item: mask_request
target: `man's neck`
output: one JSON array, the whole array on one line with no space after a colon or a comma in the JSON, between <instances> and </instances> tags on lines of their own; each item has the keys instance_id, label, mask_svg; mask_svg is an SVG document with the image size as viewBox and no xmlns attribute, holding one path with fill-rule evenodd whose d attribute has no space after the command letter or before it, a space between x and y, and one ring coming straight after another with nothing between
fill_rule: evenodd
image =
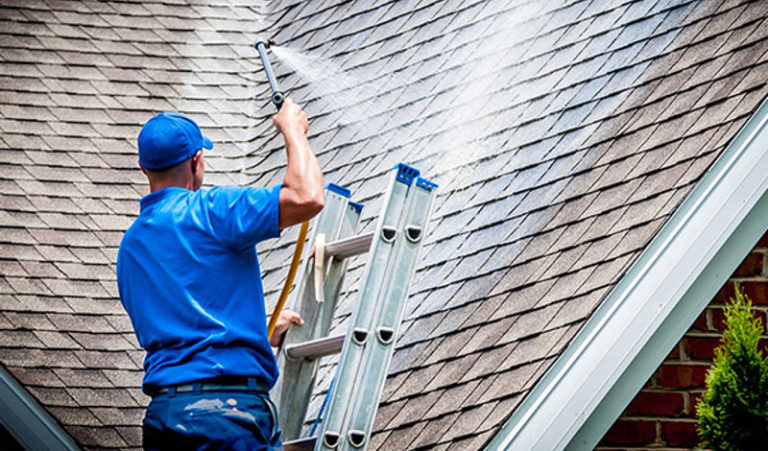
<instances>
[{"instance_id":1,"label":"man's neck","mask_svg":"<svg viewBox=\"0 0 768 451\"><path fill-rule=\"evenodd\" d=\"M172 187L178 187L190 190L194 190L193 181L188 179L183 181L179 180L154 180L150 179L149 182L150 188L150 192L154 192L165 188Z\"/></svg>"}]
</instances>

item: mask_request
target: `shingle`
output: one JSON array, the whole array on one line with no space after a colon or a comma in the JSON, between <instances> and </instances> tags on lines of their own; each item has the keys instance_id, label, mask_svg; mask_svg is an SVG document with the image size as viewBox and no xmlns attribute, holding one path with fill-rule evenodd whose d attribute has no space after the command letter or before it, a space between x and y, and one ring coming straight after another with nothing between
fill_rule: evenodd
<instances>
[{"instance_id":1,"label":"shingle","mask_svg":"<svg viewBox=\"0 0 768 451\"><path fill-rule=\"evenodd\" d=\"M413 440L424 428L427 424L427 422L420 422L401 429L388 435L385 440L381 444L382 449L407 449L409 445Z\"/></svg>"},{"instance_id":2,"label":"shingle","mask_svg":"<svg viewBox=\"0 0 768 451\"><path fill-rule=\"evenodd\" d=\"M402 405L394 418L390 422L388 427L393 428L397 428L410 423L414 423L423 418L424 412L428 411L442 393L434 390L428 391L426 395L419 395L408 398L404 405Z\"/></svg>"},{"instance_id":3,"label":"shingle","mask_svg":"<svg viewBox=\"0 0 768 451\"><path fill-rule=\"evenodd\" d=\"M72 333L71 336L75 340L85 349L96 350L106 350L110 351L125 350L133 350L136 348L130 343L120 334L108 334L76 333Z\"/></svg>"},{"instance_id":4,"label":"shingle","mask_svg":"<svg viewBox=\"0 0 768 451\"><path fill-rule=\"evenodd\" d=\"M135 426L124 426L115 428L125 442L132 445L141 443L142 439L142 427L133 425ZM137 451L139 449L138 444L136 447Z\"/></svg>"},{"instance_id":5,"label":"shingle","mask_svg":"<svg viewBox=\"0 0 768 451\"><path fill-rule=\"evenodd\" d=\"M131 370L140 367L134 361L129 354L123 351L116 352L98 351L76 351L75 354L86 366L90 367L108 369L127 369Z\"/></svg>"},{"instance_id":6,"label":"shingle","mask_svg":"<svg viewBox=\"0 0 768 451\"><path fill-rule=\"evenodd\" d=\"M492 274L482 275L473 279L465 281L453 295L449 302L445 304L445 308L451 308L462 305L468 302L473 302L482 299L487 299L491 289L501 278L504 274L501 270Z\"/></svg>"},{"instance_id":7,"label":"shingle","mask_svg":"<svg viewBox=\"0 0 768 451\"><path fill-rule=\"evenodd\" d=\"M440 369L441 365L437 364L416 369L412 375L399 387L395 394L395 399L412 395L421 391L432 379L436 375ZM440 359L438 356L443 354L436 354L434 351L427 362L433 362Z\"/></svg>"},{"instance_id":8,"label":"shingle","mask_svg":"<svg viewBox=\"0 0 768 451\"><path fill-rule=\"evenodd\" d=\"M453 424L459 415L458 413L453 413L428 422L418 423L422 425L422 430L408 446L413 447L426 446L438 442L439 440ZM384 446L388 445L387 441ZM404 447L398 449L404 449Z\"/></svg>"},{"instance_id":9,"label":"shingle","mask_svg":"<svg viewBox=\"0 0 768 451\"><path fill-rule=\"evenodd\" d=\"M49 411L52 414L64 425L73 425L98 426L102 424L91 412L86 409L71 407L51 407Z\"/></svg>"},{"instance_id":10,"label":"shingle","mask_svg":"<svg viewBox=\"0 0 768 451\"><path fill-rule=\"evenodd\" d=\"M435 344L435 348L431 353L426 360L426 363L430 364L452 358L456 356L456 352L462 348L462 344L470 340L477 332L479 328L475 327L465 329L448 335ZM430 382L430 380L421 381L421 383L426 384Z\"/></svg>"},{"instance_id":11,"label":"shingle","mask_svg":"<svg viewBox=\"0 0 768 451\"><path fill-rule=\"evenodd\" d=\"M131 396L125 389L113 388L69 388L67 391L78 404L82 406L102 407L125 406L134 406L135 404Z\"/></svg>"},{"instance_id":12,"label":"shingle","mask_svg":"<svg viewBox=\"0 0 768 451\"><path fill-rule=\"evenodd\" d=\"M122 425L132 425L141 424L146 409L140 408L122 408L100 407L90 408L90 411L103 425L113 425L117 426Z\"/></svg>"},{"instance_id":13,"label":"shingle","mask_svg":"<svg viewBox=\"0 0 768 451\"><path fill-rule=\"evenodd\" d=\"M42 404L53 407L58 406L64 406L79 407L75 400L69 395L65 389L61 388L50 388L28 387L29 390Z\"/></svg>"},{"instance_id":14,"label":"shingle","mask_svg":"<svg viewBox=\"0 0 768 451\"><path fill-rule=\"evenodd\" d=\"M143 379L143 372L139 368L132 370L117 370L103 369L101 372L109 381L113 386L126 388L140 386Z\"/></svg>"},{"instance_id":15,"label":"shingle","mask_svg":"<svg viewBox=\"0 0 768 451\"><path fill-rule=\"evenodd\" d=\"M9 311L4 313L5 318L12 324L14 328L36 330L51 330L55 328L53 324L49 321L45 315L41 313L21 312L11 312Z\"/></svg>"},{"instance_id":16,"label":"shingle","mask_svg":"<svg viewBox=\"0 0 768 451\"><path fill-rule=\"evenodd\" d=\"M79 441L84 445L93 447L112 448L119 448L126 447L126 443L115 429L102 427L98 428L94 427L75 426L67 426L70 433L78 437Z\"/></svg>"},{"instance_id":17,"label":"shingle","mask_svg":"<svg viewBox=\"0 0 768 451\"><path fill-rule=\"evenodd\" d=\"M0 336L0 346L12 348L21 348L25 347L36 348L40 348L44 346L35 334L29 331L19 330L5 330Z\"/></svg>"},{"instance_id":18,"label":"shingle","mask_svg":"<svg viewBox=\"0 0 768 451\"><path fill-rule=\"evenodd\" d=\"M54 370L57 377L65 384L69 387L110 387L114 385L99 371L92 369L59 368Z\"/></svg>"},{"instance_id":19,"label":"shingle","mask_svg":"<svg viewBox=\"0 0 768 451\"><path fill-rule=\"evenodd\" d=\"M422 412L423 418L433 418L438 417L458 411L461 407L465 399L477 388L479 381L475 380L467 383L463 383L446 388L438 392L439 398L430 408Z\"/></svg>"},{"instance_id":20,"label":"shingle","mask_svg":"<svg viewBox=\"0 0 768 451\"><path fill-rule=\"evenodd\" d=\"M67 350L57 350L30 348L29 349L15 348L2 348L0 351L0 356L3 362L8 366L17 366L27 368L43 367L46 368L81 368L84 366L74 356L72 352Z\"/></svg>"},{"instance_id":21,"label":"shingle","mask_svg":"<svg viewBox=\"0 0 768 451\"><path fill-rule=\"evenodd\" d=\"M57 377L54 370L43 368L20 368L16 367L11 369L12 375L25 385L43 387L61 387L65 384Z\"/></svg>"},{"instance_id":22,"label":"shingle","mask_svg":"<svg viewBox=\"0 0 768 451\"><path fill-rule=\"evenodd\" d=\"M443 438L443 440L447 439L449 440L474 433L495 407L495 403L487 403L464 410L462 410L460 415L456 420L453 426L447 432Z\"/></svg>"},{"instance_id":23,"label":"shingle","mask_svg":"<svg viewBox=\"0 0 768 451\"><path fill-rule=\"evenodd\" d=\"M69 334L53 331L38 331L33 335L48 348L51 349L79 349L82 347L73 340Z\"/></svg>"},{"instance_id":24,"label":"shingle","mask_svg":"<svg viewBox=\"0 0 768 451\"><path fill-rule=\"evenodd\" d=\"M399 413L403 407L409 400L404 399L393 403L382 403L377 410L375 421L373 426L374 430L380 430L385 429L392 419L394 417L399 414Z\"/></svg>"},{"instance_id":25,"label":"shingle","mask_svg":"<svg viewBox=\"0 0 768 451\"><path fill-rule=\"evenodd\" d=\"M104 317L97 315L78 315L54 313L47 315L49 319L59 330L72 331L101 332L114 332L114 330Z\"/></svg>"}]
</instances>

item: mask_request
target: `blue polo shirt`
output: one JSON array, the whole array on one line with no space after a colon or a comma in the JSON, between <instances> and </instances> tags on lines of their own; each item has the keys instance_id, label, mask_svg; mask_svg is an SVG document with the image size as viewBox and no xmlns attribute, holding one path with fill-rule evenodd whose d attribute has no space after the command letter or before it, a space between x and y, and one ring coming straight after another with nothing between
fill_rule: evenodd
<instances>
[{"instance_id":1,"label":"blue polo shirt","mask_svg":"<svg viewBox=\"0 0 768 451\"><path fill-rule=\"evenodd\" d=\"M117 257L117 281L121 300L131 319L138 341L145 350L143 391L149 392L156 387L183 383L220 376L257 376L271 387L277 376L277 367L267 336L264 296L255 246L259 241L279 236L278 211L280 185L270 188L218 187L195 191L174 187L159 190L141 198L139 215L123 237Z\"/></svg>"}]
</instances>

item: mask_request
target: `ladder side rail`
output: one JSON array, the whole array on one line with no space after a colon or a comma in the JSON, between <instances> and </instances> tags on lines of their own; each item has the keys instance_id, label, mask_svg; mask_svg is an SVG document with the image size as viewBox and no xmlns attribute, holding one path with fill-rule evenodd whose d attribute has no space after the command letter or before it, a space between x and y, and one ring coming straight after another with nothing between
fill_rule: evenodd
<instances>
[{"instance_id":1,"label":"ladder side rail","mask_svg":"<svg viewBox=\"0 0 768 451\"><path fill-rule=\"evenodd\" d=\"M360 369L360 364L369 335L375 309L379 296L379 288L387 272L393 246L390 233L401 219L404 201L409 186L398 179L399 170L395 170L390 180L384 203L384 209L378 221L371 244L369 259L358 296L358 301L354 309L336 371L336 380L330 395L330 402L326 415L323 419L315 449L334 449L341 437L341 430L349 409L349 401L354 392Z\"/></svg>"},{"instance_id":2,"label":"ladder side rail","mask_svg":"<svg viewBox=\"0 0 768 451\"><path fill-rule=\"evenodd\" d=\"M408 294L409 287L417 266L418 256L426 229L430 218L435 196L434 185L430 183L427 188L416 184L412 187L408 197L408 208L397 234L392 266L386 286L382 287L385 291L367 353L365 357L357 390L351 402L351 416L346 428L346 439L339 449L346 450L359 449L369 443L371 431L388 371Z\"/></svg>"},{"instance_id":3,"label":"ladder side rail","mask_svg":"<svg viewBox=\"0 0 768 451\"><path fill-rule=\"evenodd\" d=\"M279 412L291 412L290 415L280 415L281 428L286 440L298 438L300 433L314 379L314 367L304 368L312 362L290 361L280 352L277 357L279 370L281 375L272 391ZM316 320L318 307L315 298L313 279L313 266L308 258L305 258L305 270L298 285L299 289L292 293L292 308L297 311L305 321L305 326L290 328L284 340L284 346L310 339L314 333L314 329L321 329ZM332 190L326 190L326 200L324 209L317 218L311 242L314 243L320 233L325 235L337 240L342 230L345 216L350 214L348 198ZM359 211L354 214L359 219Z\"/></svg>"}]
</instances>

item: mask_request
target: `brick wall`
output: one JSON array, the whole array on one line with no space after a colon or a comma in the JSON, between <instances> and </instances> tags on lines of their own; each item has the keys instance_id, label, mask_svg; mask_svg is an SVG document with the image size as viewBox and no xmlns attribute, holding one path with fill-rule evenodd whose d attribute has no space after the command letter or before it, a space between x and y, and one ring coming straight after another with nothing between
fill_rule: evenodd
<instances>
[{"instance_id":1,"label":"brick wall","mask_svg":"<svg viewBox=\"0 0 768 451\"><path fill-rule=\"evenodd\" d=\"M695 406L703 391L706 372L712 361L715 348L719 345L724 325L723 308L728 299L734 296L733 282L738 282L752 301L756 314L766 323L768 308L768 232L745 259L701 315L697 319L681 341L671 350L669 355L605 436L597 449L603 450L624 449L644 449L651 448L655 450L690 449L701 443L696 429ZM768 345L768 340L764 339L763 346Z\"/></svg>"}]
</instances>

